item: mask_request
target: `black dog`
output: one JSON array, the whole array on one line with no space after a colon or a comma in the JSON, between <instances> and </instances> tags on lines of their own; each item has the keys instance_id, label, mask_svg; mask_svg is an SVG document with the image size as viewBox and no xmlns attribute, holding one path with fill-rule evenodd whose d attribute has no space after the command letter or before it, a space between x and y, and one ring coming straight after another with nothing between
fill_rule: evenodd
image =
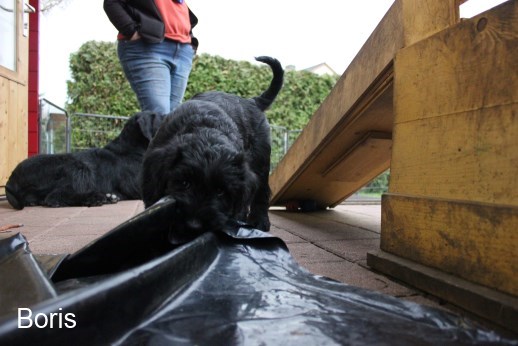
<instances>
[{"instance_id":1,"label":"black dog","mask_svg":"<svg viewBox=\"0 0 518 346\"><path fill-rule=\"evenodd\" d=\"M22 209L26 206L32 206L39 205L53 207L76 206L96 206L108 203L114 203L119 200L140 199L139 177L143 156L153 136L158 129L162 118L156 114L148 112L136 113L128 120L119 136L102 148L89 149L81 152L65 154L44 154L31 157L21 162L13 171L5 187L8 201L15 209Z\"/></svg>"},{"instance_id":2,"label":"black dog","mask_svg":"<svg viewBox=\"0 0 518 346\"><path fill-rule=\"evenodd\" d=\"M255 59L269 65L273 72L273 79L268 89L259 96L251 99L245 99L238 96L221 92L208 92L197 95L181 105L173 112L167 116L150 145L143 161L142 178L142 197L147 208L166 195L175 199L177 213L173 220L176 237L192 238L204 231L222 229L230 219L246 221L257 229L268 231L270 226L268 215L270 192L268 183L271 149L269 124L263 112L272 104L282 86L284 72L278 60L268 57L259 57Z\"/></svg>"}]
</instances>

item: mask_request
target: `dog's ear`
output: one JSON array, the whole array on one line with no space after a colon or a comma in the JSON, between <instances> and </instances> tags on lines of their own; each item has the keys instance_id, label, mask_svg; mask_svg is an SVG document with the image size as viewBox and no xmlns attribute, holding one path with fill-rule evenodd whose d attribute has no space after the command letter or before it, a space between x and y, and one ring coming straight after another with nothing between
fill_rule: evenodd
<instances>
[{"instance_id":1,"label":"dog's ear","mask_svg":"<svg viewBox=\"0 0 518 346\"><path fill-rule=\"evenodd\" d=\"M160 147L161 148L149 149L146 153L143 162L140 179L141 185L141 195L146 208L152 205L167 194L166 189L168 182L168 176L171 169L180 158L181 156L181 149L170 146Z\"/></svg>"},{"instance_id":2,"label":"dog's ear","mask_svg":"<svg viewBox=\"0 0 518 346\"><path fill-rule=\"evenodd\" d=\"M245 205L250 203L250 201L253 197L254 192L258 189L259 179L258 177L251 168L243 153L240 153L234 156L232 163L237 166L242 173L241 181L242 187L240 190L240 195L234 196L233 205L233 210L235 215L241 211Z\"/></svg>"},{"instance_id":3,"label":"dog's ear","mask_svg":"<svg viewBox=\"0 0 518 346\"><path fill-rule=\"evenodd\" d=\"M158 130L164 118L163 116L156 113L147 112L143 112L139 114L138 113L137 122L144 137L151 141L154 136Z\"/></svg>"},{"instance_id":4,"label":"dog's ear","mask_svg":"<svg viewBox=\"0 0 518 346\"><path fill-rule=\"evenodd\" d=\"M164 177L165 169L164 150L160 149L150 150L149 148L144 157L140 177L140 182L141 194L145 207L147 208L153 204L161 198L161 194L165 187L165 181Z\"/></svg>"}]
</instances>

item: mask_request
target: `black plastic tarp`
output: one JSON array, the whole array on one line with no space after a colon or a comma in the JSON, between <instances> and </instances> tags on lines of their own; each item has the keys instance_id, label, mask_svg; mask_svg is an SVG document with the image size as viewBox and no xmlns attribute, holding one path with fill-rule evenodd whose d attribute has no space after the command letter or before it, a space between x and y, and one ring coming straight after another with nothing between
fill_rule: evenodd
<instances>
[{"instance_id":1,"label":"black plastic tarp","mask_svg":"<svg viewBox=\"0 0 518 346\"><path fill-rule=\"evenodd\" d=\"M23 236L19 235L0 241L0 345L85 345L108 344L141 345L409 345L518 344L516 340L506 339L463 318L446 312L341 283L311 274L296 263L281 240L266 233L237 224L231 225L223 232L208 232L185 244L174 244L174 200L165 200L124 223L76 253L43 265L32 255ZM19 308L31 309L32 317L40 314L39 327L19 328Z\"/></svg>"}]
</instances>

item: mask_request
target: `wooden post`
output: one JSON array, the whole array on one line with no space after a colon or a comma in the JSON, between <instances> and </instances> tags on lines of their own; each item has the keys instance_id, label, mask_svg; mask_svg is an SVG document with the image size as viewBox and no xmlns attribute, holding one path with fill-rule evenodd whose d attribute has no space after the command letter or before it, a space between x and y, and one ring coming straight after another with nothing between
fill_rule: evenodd
<instances>
[{"instance_id":1,"label":"wooden post","mask_svg":"<svg viewBox=\"0 0 518 346\"><path fill-rule=\"evenodd\" d=\"M515 330L518 319L518 263L516 259L518 244L518 72L518 3L513 0L418 42L399 51L394 61L394 114L393 144L389 193L383 197L382 210L381 250L458 278L450 285L461 286L465 282L496 290L506 297L491 307L475 301L467 302L460 297L444 297L454 303L465 301L463 307L484 317L491 315L495 322ZM379 270L383 269L375 255L370 253L368 263ZM411 283L436 293L430 284L414 281L410 276ZM409 278L407 273L395 271L391 275Z\"/></svg>"}]
</instances>

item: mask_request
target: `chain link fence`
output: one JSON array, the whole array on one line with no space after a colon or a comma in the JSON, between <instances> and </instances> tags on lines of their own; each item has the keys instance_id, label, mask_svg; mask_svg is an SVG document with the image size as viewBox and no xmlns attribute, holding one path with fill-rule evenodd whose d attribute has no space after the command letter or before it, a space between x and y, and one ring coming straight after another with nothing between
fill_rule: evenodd
<instances>
[{"instance_id":1,"label":"chain link fence","mask_svg":"<svg viewBox=\"0 0 518 346\"><path fill-rule=\"evenodd\" d=\"M45 99L40 99L40 153L51 154L59 153L74 152L97 147L102 147L118 135L129 117L82 113L68 113L63 109ZM301 130L290 130L284 127L271 125L271 140L272 144L271 167L272 171L285 155L289 148L300 134Z\"/></svg>"},{"instance_id":2,"label":"chain link fence","mask_svg":"<svg viewBox=\"0 0 518 346\"><path fill-rule=\"evenodd\" d=\"M70 119L66 110L43 98L44 99L40 99L39 108L39 117L38 121L39 131L39 154L50 154L70 152Z\"/></svg>"},{"instance_id":3,"label":"chain link fence","mask_svg":"<svg viewBox=\"0 0 518 346\"><path fill-rule=\"evenodd\" d=\"M301 132L301 130L290 130L284 127L272 125L270 125L271 133L271 158L270 171L273 171L295 141Z\"/></svg>"},{"instance_id":4,"label":"chain link fence","mask_svg":"<svg viewBox=\"0 0 518 346\"><path fill-rule=\"evenodd\" d=\"M109 142L119 135L129 117L82 113L71 113L71 152L75 152L92 148L98 148L103 147Z\"/></svg>"}]
</instances>

